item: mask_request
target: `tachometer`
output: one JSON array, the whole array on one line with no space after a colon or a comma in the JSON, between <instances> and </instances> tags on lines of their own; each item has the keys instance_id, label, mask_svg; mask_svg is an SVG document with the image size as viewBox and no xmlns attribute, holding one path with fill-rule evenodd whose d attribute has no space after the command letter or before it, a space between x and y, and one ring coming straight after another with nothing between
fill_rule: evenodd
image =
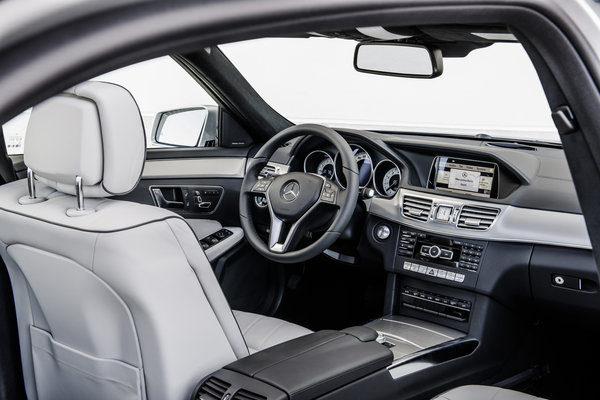
<instances>
[{"instance_id":1,"label":"tachometer","mask_svg":"<svg viewBox=\"0 0 600 400\"><path fill-rule=\"evenodd\" d=\"M393 197L397 192L399 188L401 179L401 170L396 164L386 158L378 163L374 171L374 187L378 194L384 197Z\"/></svg>"}]
</instances>

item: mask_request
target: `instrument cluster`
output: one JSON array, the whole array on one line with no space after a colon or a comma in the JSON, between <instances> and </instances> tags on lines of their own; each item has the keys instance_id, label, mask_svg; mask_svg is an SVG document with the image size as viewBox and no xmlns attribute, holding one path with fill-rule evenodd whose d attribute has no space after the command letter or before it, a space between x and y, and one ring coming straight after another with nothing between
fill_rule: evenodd
<instances>
[{"instance_id":1,"label":"instrument cluster","mask_svg":"<svg viewBox=\"0 0 600 400\"><path fill-rule=\"evenodd\" d=\"M392 198L397 192L399 188L402 176L402 171L395 163L388 159L379 157L375 158L372 156L380 156L376 154L371 155L364 147L356 144L349 144L352 150L359 169L359 185L361 189L367 187L372 187L380 197ZM343 173L342 163L339 153L319 149L308 153L304 159L303 167L305 173L312 173L320 175L339 184L342 188L346 188L346 178Z\"/></svg>"}]
</instances>

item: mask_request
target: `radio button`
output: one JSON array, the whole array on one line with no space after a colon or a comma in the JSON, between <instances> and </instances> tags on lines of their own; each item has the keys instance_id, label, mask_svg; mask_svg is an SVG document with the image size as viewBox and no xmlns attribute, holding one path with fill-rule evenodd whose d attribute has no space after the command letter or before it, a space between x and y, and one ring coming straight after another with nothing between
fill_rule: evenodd
<instances>
[{"instance_id":1,"label":"radio button","mask_svg":"<svg viewBox=\"0 0 600 400\"><path fill-rule=\"evenodd\" d=\"M419 267L418 272L422 274L425 274L427 271L427 267L423 265L419 265Z\"/></svg>"},{"instance_id":2,"label":"radio button","mask_svg":"<svg viewBox=\"0 0 600 400\"><path fill-rule=\"evenodd\" d=\"M411 263L407 261L405 261L403 265L403 268L406 270L410 270L411 267Z\"/></svg>"},{"instance_id":3,"label":"radio button","mask_svg":"<svg viewBox=\"0 0 600 400\"><path fill-rule=\"evenodd\" d=\"M448 250L442 249L441 248L441 253L440 258L445 259L452 259L453 255L453 252Z\"/></svg>"},{"instance_id":4,"label":"radio button","mask_svg":"<svg viewBox=\"0 0 600 400\"><path fill-rule=\"evenodd\" d=\"M455 281L460 283L464 282L465 276L464 274L456 274L455 277Z\"/></svg>"},{"instance_id":5,"label":"radio button","mask_svg":"<svg viewBox=\"0 0 600 400\"><path fill-rule=\"evenodd\" d=\"M437 273L437 277L443 279L445 279L447 274L447 271L439 269Z\"/></svg>"},{"instance_id":6,"label":"radio button","mask_svg":"<svg viewBox=\"0 0 600 400\"><path fill-rule=\"evenodd\" d=\"M449 272L448 270L446 277L447 281L448 280L454 281L455 279L456 273L452 272Z\"/></svg>"}]
</instances>

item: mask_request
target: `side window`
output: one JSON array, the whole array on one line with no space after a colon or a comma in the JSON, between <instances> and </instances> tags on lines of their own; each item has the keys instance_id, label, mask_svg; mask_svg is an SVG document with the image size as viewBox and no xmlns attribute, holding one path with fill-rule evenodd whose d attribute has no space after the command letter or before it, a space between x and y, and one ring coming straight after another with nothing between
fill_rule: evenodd
<instances>
[{"instance_id":1,"label":"side window","mask_svg":"<svg viewBox=\"0 0 600 400\"><path fill-rule=\"evenodd\" d=\"M170 57L162 57L128 66L91 79L121 85L130 91L138 104L146 131L148 148L183 146L213 147L217 145L217 106L214 100L187 72ZM31 108L4 124L3 128L8 154L23 154L23 144Z\"/></svg>"}]
</instances>

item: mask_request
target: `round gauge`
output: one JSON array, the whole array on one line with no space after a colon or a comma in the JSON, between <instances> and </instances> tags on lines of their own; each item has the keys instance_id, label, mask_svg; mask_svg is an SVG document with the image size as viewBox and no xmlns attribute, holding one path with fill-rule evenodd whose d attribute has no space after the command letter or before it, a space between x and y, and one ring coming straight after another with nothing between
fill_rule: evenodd
<instances>
[{"instance_id":1,"label":"round gauge","mask_svg":"<svg viewBox=\"0 0 600 400\"><path fill-rule=\"evenodd\" d=\"M327 178L328 179L332 180L334 178L335 172L335 168L333 160L329 157L324 159L318 164L317 169L317 174L318 174Z\"/></svg>"},{"instance_id":2,"label":"round gauge","mask_svg":"<svg viewBox=\"0 0 600 400\"><path fill-rule=\"evenodd\" d=\"M391 161L386 159L379 162L374 171L374 187L379 194L384 197L393 197L399 189L401 177L401 170Z\"/></svg>"},{"instance_id":3,"label":"round gauge","mask_svg":"<svg viewBox=\"0 0 600 400\"><path fill-rule=\"evenodd\" d=\"M362 188L368 185L373 175L373 166L371 157L367 151L360 146L351 143L350 147L352 150L358 166L359 176L359 187ZM335 163L336 178L341 187L346 188L346 178L342 173L338 174L337 171L343 171L341 159L338 154L336 154Z\"/></svg>"},{"instance_id":4,"label":"round gauge","mask_svg":"<svg viewBox=\"0 0 600 400\"><path fill-rule=\"evenodd\" d=\"M386 172L383 178L382 186L383 190L387 196L393 196L397 191L399 186L400 180L400 173L398 168L392 168Z\"/></svg>"},{"instance_id":5,"label":"round gauge","mask_svg":"<svg viewBox=\"0 0 600 400\"><path fill-rule=\"evenodd\" d=\"M335 175L335 165L334 161L330 155L326 152L321 150L315 150L307 155L304 161L304 172L309 173L314 173L322 176L328 179L333 180Z\"/></svg>"}]
</instances>

